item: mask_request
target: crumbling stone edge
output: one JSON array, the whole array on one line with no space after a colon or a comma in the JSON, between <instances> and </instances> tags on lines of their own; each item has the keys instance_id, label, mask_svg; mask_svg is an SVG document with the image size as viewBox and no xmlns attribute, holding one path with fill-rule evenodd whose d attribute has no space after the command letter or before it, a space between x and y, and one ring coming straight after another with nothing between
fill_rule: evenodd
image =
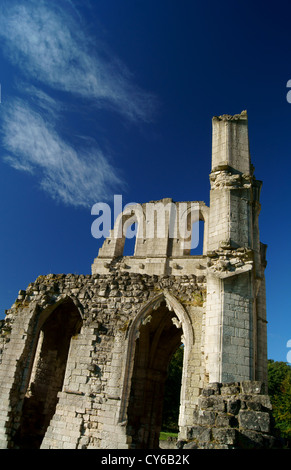
<instances>
[{"instance_id":1,"label":"crumbling stone edge","mask_svg":"<svg viewBox=\"0 0 291 470\"><path fill-rule=\"evenodd\" d=\"M280 436L274 426L274 420L272 414L272 405L264 383L259 381L243 381L245 382L222 383L209 383L202 391L198 399L198 403L193 414L193 425L188 427L184 435L185 439L179 437L177 447L181 449L254 449L280 448L282 444Z\"/></svg>"}]
</instances>

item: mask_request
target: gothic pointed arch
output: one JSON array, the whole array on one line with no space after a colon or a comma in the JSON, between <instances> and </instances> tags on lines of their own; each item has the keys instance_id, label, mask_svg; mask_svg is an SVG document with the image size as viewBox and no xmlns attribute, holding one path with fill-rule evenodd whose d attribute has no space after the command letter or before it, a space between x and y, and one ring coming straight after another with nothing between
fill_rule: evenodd
<instances>
[{"instance_id":1,"label":"gothic pointed arch","mask_svg":"<svg viewBox=\"0 0 291 470\"><path fill-rule=\"evenodd\" d=\"M58 392L62 390L70 346L71 338L80 332L83 320L80 309L69 295L60 295L55 303L48 305L43 309L36 308L32 327L34 331L33 340L27 347L26 357L24 361L26 373L23 378L21 388L24 396L19 417L19 426L14 439L16 446L20 448L39 448L50 421L54 414L58 398Z\"/></svg>"},{"instance_id":2,"label":"gothic pointed arch","mask_svg":"<svg viewBox=\"0 0 291 470\"><path fill-rule=\"evenodd\" d=\"M180 424L182 426L185 406L185 383L187 376L189 353L194 343L194 334L190 319L185 309L177 299L169 291L165 290L146 303L133 321L128 331L126 357L123 374L123 389L121 399L119 422L127 424L127 433L132 437L134 445L140 448L154 448L158 445L158 441L161 424L164 387L168 368L171 358L176 349L182 344L184 348L183 373L180 398Z\"/></svg>"}]
</instances>

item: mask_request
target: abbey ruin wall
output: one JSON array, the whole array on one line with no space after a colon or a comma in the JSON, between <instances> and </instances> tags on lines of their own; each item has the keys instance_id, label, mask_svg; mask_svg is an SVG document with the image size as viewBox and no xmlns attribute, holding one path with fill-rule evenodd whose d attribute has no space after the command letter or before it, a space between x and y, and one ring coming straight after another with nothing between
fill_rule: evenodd
<instances>
[{"instance_id":1,"label":"abbey ruin wall","mask_svg":"<svg viewBox=\"0 0 291 470\"><path fill-rule=\"evenodd\" d=\"M165 384L171 359L178 347L184 348L179 417L179 445L202 448L235 448L247 440L256 445L266 446L273 442L269 403L262 389L267 386L267 343L265 286L266 246L260 241L259 224L261 182L255 178L249 151L247 114L244 110L240 115L213 117L212 169L210 175L210 205L200 201L175 202L170 198L152 202L135 206L120 214L93 262L91 275L53 274L39 277L24 290L19 291L18 297L0 325L0 448L86 449L101 448L154 449L159 447ZM191 254L191 224L199 221L204 223L203 249L198 257ZM134 252L130 257L124 253L125 236L124 225L134 223L138 226ZM183 221L183 230L177 231L177 220ZM229 418L230 399L236 403ZM258 398L257 386L262 396Z\"/></svg>"}]
</instances>

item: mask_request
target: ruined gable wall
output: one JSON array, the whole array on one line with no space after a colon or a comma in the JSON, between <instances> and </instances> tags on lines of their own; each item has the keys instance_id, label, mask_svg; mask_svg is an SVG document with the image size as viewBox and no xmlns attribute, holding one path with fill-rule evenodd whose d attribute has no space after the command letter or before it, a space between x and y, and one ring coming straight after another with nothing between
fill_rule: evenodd
<instances>
[{"instance_id":1,"label":"ruined gable wall","mask_svg":"<svg viewBox=\"0 0 291 470\"><path fill-rule=\"evenodd\" d=\"M121 426L117 426L122 395L123 381L120 376L126 359L127 334L131 324L143 306L160 293L167 289L173 295L188 313L192 323L195 337L194 346L189 358L189 383L186 389L186 403L191 403L198 399L199 387L203 381L203 355L201 355L201 341L205 293L205 278L201 276L153 276L115 272L108 275L55 275L41 276L24 291L18 300L7 313L7 325L13 326L10 341L6 343L2 358L0 394L6 399L2 402L2 415L7 414L2 423L2 446L8 433L10 442L7 446L13 446L13 437L18 428L20 412L29 373L29 363L37 320L43 312L49 312L69 296L79 308L83 318L83 325L79 334L72 338L62 391L58 395L59 399L55 414L48 428L42 444L44 448L70 448L116 446L121 447L127 445L126 431ZM183 416L185 422L192 418L191 404ZM8 412L8 402L12 403L12 410ZM21 372L18 366L21 352ZM23 384L19 388L20 375ZM18 382L18 387L13 387L14 382Z\"/></svg>"}]
</instances>

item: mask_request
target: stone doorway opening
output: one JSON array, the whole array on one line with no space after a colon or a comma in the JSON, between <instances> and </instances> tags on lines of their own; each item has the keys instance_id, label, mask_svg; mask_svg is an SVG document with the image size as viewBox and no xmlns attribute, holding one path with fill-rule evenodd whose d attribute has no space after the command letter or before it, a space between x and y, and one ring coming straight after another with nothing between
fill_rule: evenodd
<instances>
[{"instance_id":1,"label":"stone doorway opening","mask_svg":"<svg viewBox=\"0 0 291 470\"><path fill-rule=\"evenodd\" d=\"M168 368L172 357L174 353L181 344L183 331L182 330L181 323L173 311L169 310L164 300L160 306L144 319L139 329L139 334L136 340L134 359L128 407L127 433L132 439L131 447L138 449L159 449L159 438L162 425L164 394L165 392L165 385L168 374Z\"/></svg>"},{"instance_id":2,"label":"stone doorway opening","mask_svg":"<svg viewBox=\"0 0 291 470\"><path fill-rule=\"evenodd\" d=\"M175 440L172 434L177 434L179 431L179 418L181 394L181 388L183 368L184 346L182 342L174 353L169 364L167 377L165 385L165 389L163 407L162 432L167 435L169 434L168 438L172 436L172 441Z\"/></svg>"},{"instance_id":3,"label":"stone doorway opening","mask_svg":"<svg viewBox=\"0 0 291 470\"><path fill-rule=\"evenodd\" d=\"M78 310L70 298L57 306L44 322L40 328L37 342L35 346L35 352L31 360L30 375L23 403L20 420L20 425L14 439L16 447L21 448L39 448L51 419L54 415L58 399L58 392L61 391L64 379L71 340L73 336L79 333L82 325L82 320Z\"/></svg>"}]
</instances>

